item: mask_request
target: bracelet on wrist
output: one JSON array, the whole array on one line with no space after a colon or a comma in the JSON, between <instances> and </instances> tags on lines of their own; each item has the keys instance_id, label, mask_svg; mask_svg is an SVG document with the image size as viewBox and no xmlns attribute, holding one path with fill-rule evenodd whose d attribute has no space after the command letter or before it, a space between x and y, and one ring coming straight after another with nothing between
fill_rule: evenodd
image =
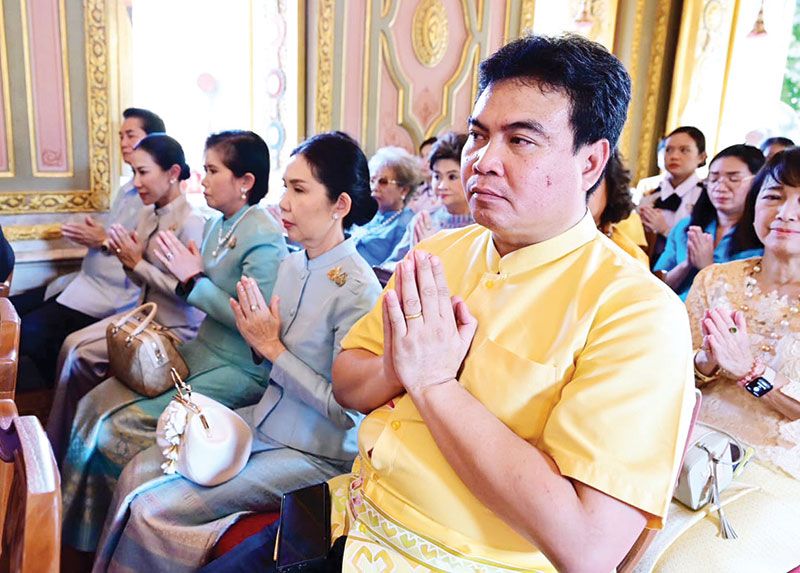
<instances>
[{"instance_id":1,"label":"bracelet on wrist","mask_svg":"<svg viewBox=\"0 0 800 573\"><path fill-rule=\"evenodd\" d=\"M744 387L746 385L760 376L764 372L765 366L759 359L755 358L749 371L741 378L737 381L737 385Z\"/></svg>"},{"instance_id":2,"label":"bracelet on wrist","mask_svg":"<svg viewBox=\"0 0 800 573\"><path fill-rule=\"evenodd\" d=\"M697 354L696 352L693 359L694 373L695 377L701 384L705 384L710 382L716 379L719 375L721 370L719 365L716 365L712 371L708 374L705 374L698 369L696 360Z\"/></svg>"}]
</instances>

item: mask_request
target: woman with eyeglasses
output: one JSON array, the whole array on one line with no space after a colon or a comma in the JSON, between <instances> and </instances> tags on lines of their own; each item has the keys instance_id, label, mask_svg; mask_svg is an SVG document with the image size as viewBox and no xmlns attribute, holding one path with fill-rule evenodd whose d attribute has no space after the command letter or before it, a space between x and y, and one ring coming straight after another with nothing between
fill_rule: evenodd
<instances>
[{"instance_id":1,"label":"woman with eyeglasses","mask_svg":"<svg viewBox=\"0 0 800 573\"><path fill-rule=\"evenodd\" d=\"M371 180L372 196L378 204L378 212L367 224L353 229L352 235L356 242L359 254L373 267L381 265L392 253L401 240L414 213L407 205L412 195L423 179L418 160L404 149L397 147L385 147L378 150L369 161Z\"/></svg>"},{"instance_id":2,"label":"woman with eyeglasses","mask_svg":"<svg viewBox=\"0 0 800 573\"><path fill-rule=\"evenodd\" d=\"M707 182L707 190L703 191L694 207L690 216L677 223L669 235L665 249L654 267L654 271L667 271L665 281L684 301L698 271L715 263L721 263L758 256L763 253L763 246L752 238L752 233L737 232L745 207L745 203L752 179L764 163L764 158L759 149L748 145L738 144L723 149L711 161ZM743 225L753 225L751 221L741 221Z\"/></svg>"}]
</instances>

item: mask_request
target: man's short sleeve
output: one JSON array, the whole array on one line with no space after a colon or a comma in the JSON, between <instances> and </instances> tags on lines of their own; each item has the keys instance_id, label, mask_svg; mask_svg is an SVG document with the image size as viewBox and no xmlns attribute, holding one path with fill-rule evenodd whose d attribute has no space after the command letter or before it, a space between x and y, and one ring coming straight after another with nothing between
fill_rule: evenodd
<instances>
[{"instance_id":1,"label":"man's short sleeve","mask_svg":"<svg viewBox=\"0 0 800 573\"><path fill-rule=\"evenodd\" d=\"M383 356L383 330L382 315L383 293L370 311L356 322L342 341L342 350L347 350L360 348L371 352L379 356ZM386 288L393 288L393 284L394 278L392 278Z\"/></svg>"},{"instance_id":2,"label":"man's short sleeve","mask_svg":"<svg viewBox=\"0 0 800 573\"><path fill-rule=\"evenodd\" d=\"M686 311L676 298L650 288L638 289L634 287L620 290L601 306L589 334L586 345L576 359L576 368L547 421L539 446L554 459L563 475L590 486L649 514L648 527L661 528L669 505L678 468L685 446L694 398L691 339Z\"/></svg>"}]
</instances>

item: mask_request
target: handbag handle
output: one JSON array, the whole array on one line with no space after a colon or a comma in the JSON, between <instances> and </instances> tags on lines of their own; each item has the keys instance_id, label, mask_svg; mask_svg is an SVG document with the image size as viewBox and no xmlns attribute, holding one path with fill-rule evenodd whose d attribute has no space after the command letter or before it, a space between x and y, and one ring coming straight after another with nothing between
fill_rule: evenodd
<instances>
[{"instance_id":1,"label":"handbag handle","mask_svg":"<svg viewBox=\"0 0 800 573\"><path fill-rule=\"evenodd\" d=\"M717 458L716 455L703 445L699 445L695 442L693 446L705 451L711 460L717 463L734 467L743 461L746 449L741 441L726 431L707 423L702 422L697 425L703 427L705 427L724 436L738 448L739 454L735 461L733 458L733 451L731 454L732 460L728 462L720 458Z\"/></svg>"},{"instance_id":2,"label":"handbag handle","mask_svg":"<svg viewBox=\"0 0 800 573\"><path fill-rule=\"evenodd\" d=\"M200 421L205 431L210 433L210 426L201 408L191 400L191 385L185 383L175 368L171 368L170 373L177 390L174 400L191 412L199 416Z\"/></svg>"},{"instance_id":3,"label":"handbag handle","mask_svg":"<svg viewBox=\"0 0 800 573\"><path fill-rule=\"evenodd\" d=\"M140 334L154 319L157 312L157 304L154 302L147 302L130 311L113 324L114 328L118 330L126 323L130 320L137 314L143 311L147 311L147 314L136 329L131 333L130 337L134 338Z\"/></svg>"}]
</instances>

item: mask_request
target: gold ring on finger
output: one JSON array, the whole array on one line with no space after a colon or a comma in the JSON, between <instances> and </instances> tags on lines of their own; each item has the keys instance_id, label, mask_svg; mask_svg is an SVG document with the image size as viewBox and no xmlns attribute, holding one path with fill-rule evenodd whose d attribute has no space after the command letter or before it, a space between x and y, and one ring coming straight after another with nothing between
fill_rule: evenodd
<instances>
[{"instance_id":1,"label":"gold ring on finger","mask_svg":"<svg viewBox=\"0 0 800 573\"><path fill-rule=\"evenodd\" d=\"M121 253L121 248L116 248L115 251L117 254Z\"/></svg>"},{"instance_id":2,"label":"gold ring on finger","mask_svg":"<svg viewBox=\"0 0 800 573\"><path fill-rule=\"evenodd\" d=\"M411 315L405 314L404 316L406 320L410 320L418 318L421 318L423 315L422 311L418 313L412 314Z\"/></svg>"}]
</instances>

